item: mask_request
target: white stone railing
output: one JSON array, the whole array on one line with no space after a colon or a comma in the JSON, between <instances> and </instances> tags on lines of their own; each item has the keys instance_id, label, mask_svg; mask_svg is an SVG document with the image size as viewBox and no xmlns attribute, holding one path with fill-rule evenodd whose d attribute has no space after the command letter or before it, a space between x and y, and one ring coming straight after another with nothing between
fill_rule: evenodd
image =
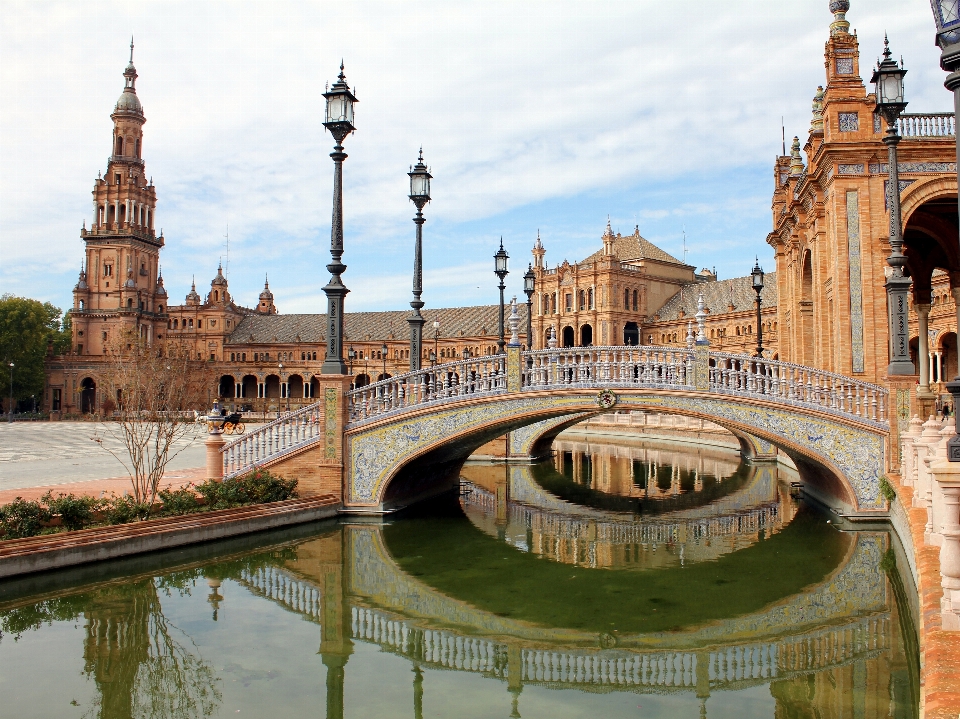
<instances>
[{"instance_id":1,"label":"white stone railing","mask_svg":"<svg viewBox=\"0 0 960 719\"><path fill-rule=\"evenodd\" d=\"M583 347L527 351L522 354L522 385L524 389L534 389L579 386L634 386L656 388L692 389L693 365L693 354L684 348L653 346L624 346L620 347Z\"/></svg>"},{"instance_id":2,"label":"white stone railing","mask_svg":"<svg viewBox=\"0 0 960 719\"><path fill-rule=\"evenodd\" d=\"M430 404L467 396L480 396L506 392L505 355L493 355L450 362L389 378L348 392L349 422L353 423L415 406Z\"/></svg>"},{"instance_id":3,"label":"white stone railing","mask_svg":"<svg viewBox=\"0 0 960 719\"><path fill-rule=\"evenodd\" d=\"M223 446L220 451L223 459L223 479L235 477L251 470L264 461L277 459L315 441L322 433L325 417L323 406L321 401L286 414Z\"/></svg>"},{"instance_id":4,"label":"white stone railing","mask_svg":"<svg viewBox=\"0 0 960 719\"><path fill-rule=\"evenodd\" d=\"M951 113L926 113L922 114L902 114L898 121L899 134L905 138L928 137L954 137L956 133L955 126L955 115Z\"/></svg>"},{"instance_id":5,"label":"white stone railing","mask_svg":"<svg viewBox=\"0 0 960 719\"><path fill-rule=\"evenodd\" d=\"M718 352L710 354L711 366L709 372L711 392L747 397L779 400L788 404L808 407L851 418L886 423L888 419L888 390L883 387L837 374L798 365L773 360L759 359L742 355Z\"/></svg>"}]
</instances>

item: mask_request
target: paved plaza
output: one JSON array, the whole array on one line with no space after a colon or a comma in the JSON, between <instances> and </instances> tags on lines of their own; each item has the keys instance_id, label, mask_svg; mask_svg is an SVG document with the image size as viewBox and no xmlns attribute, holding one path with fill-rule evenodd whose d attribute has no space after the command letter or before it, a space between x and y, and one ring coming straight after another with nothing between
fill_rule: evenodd
<instances>
[{"instance_id":1,"label":"paved plaza","mask_svg":"<svg viewBox=\"0 0 960 719\"><path fill-rule=\"evenodd\" d=\"M6 495L17 490L111 480L104 488L115 486L119 494L129 487L127 471L120 462L104 448L110 448L123 458L126 454L116 423L63 422L26 422L0 423L0 502L7 501ZM168 466L164 484L180 484L201 479L199 469L205 466L205 425L198 425L175 445L179 453ZM102 439L102 445L93 440L95 436ZM63 491L78 491L69 487L62 487ZM21 492L26 496L35 492Z\"/></svg>"}]
</instances>

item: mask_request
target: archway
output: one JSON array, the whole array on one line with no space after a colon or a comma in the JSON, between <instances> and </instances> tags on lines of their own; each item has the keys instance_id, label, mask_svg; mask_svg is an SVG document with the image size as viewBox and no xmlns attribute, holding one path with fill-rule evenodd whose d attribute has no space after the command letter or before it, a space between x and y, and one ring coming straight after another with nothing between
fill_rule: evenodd
<instances>
[{"instance_id":1,"label":"archway","mask_svg":"<svg viewBox=\"0 0 960 719\"><path fill-rule=\"evenodd\" d=\"M562 335L562 345L564 348L571 347L575 346L575 334L573 326L567 326L563 328Z\"/></svg>"},{"instance_id":2,"label":"archway","mask_svg":"<svg viewBox=\"0 0 960 719\"><path fill-rule=\"evenodd\" d=\"M280 380L279 376L271 374L266 377L264 385L265 385L265 389L264 396L267 398L280 398L281 394L280 389Z\"/></svg>"},{"instance_id":3,"label":"archway","mask_svg":"<svg viewBox=\"0 0 960 719\"><path fill-rule=\"evenodd\" d=\"M639 345L640 335L638 326L636 322L627 322L624 327L623 336L624 345L635 346Z\"/></svg>"},{"instance_id":4,"label":"archway","mask_svg":"<svg viewBox=\"0 0 960 719\"><path fill-rule=\"evenodd\" d=\"M588 347L593 345L593 330L591 325L585 324L580 328L581 340L580 345L584 347Z\"/></svg>"},{"instance_id":5,"label":"archway","mask_svg":"<svg viewBox=\"0 0 960 719\"><path fill-rule=\"evenodd\" d=\"M236 380L230 375L222 375L219 381L218 392L218 396L222 398L234 398L236 391Z\"/></svg>"},{"instance_id":6,"label":"archway","mask_svg":"<svg viewBox=\"0 0 960 719\"><path fill-rule=\"evenodd\" d=\"M301 399L304 397L304 382L303 377L297 374L288 376L288 390L287 394L288 398Z\"/></svg>"},{"instance_id":7,"label":"archway","mask_svg":"<svg viewBox=\"0 0 960 719\"><path fill-rule=\"evenodd\" d=\"M942 373L941 382L951 381L958 373L957 350L957 337L955 333L951 332L945 332L938 338L940 351L942 352Z\"/></svg>"},{"instance_id":8,"label":"archway","mask_svg":"<svg viewBox=\"0 0 960 719\"><path fill-rule=\"evenodd\" d=\"M801 326L802 357L799 362L813 367L814 361L814 326L812 257L810 249L804 251L802 260L801 283L801 297L799 310Z\"/></svg>"},{"instance_id":9,"label":"archway","mask_svg":"<svg viewBox=\"0 0 960 719\"><path fill-rule=\"evenodd\" d=\"M371 382L370 376L365 373L361 373L356 376L353 384L355 388L357 388L369 385Z\"/></svg>"},{"instance_id":10,"label":"archway","mask_svg":"<svg viewBox=\"0 0 960 719\"><path fill-rule=\"evenodd\" d=\"M96 383L92 378L88 377L82 380L80 384L80 409L81 413L86 414L94 413L96 410Z\"/></svg>"},{"instance_id":11,"label":"archway","mask_svg":"<svg viewBox=\"0 0 960 719\"><path fill-rule=\"evenodd\" d=\"M257 378L253 375L247 375L243 377L241 385L241 397L246 398L257 398L258 384Z\"/></svg>"}]
</instances>

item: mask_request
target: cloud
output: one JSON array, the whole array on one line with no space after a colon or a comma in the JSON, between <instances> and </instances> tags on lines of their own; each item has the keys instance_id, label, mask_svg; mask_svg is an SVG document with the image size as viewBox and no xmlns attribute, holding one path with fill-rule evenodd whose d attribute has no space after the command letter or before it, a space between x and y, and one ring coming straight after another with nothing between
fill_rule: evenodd
<instances>
[{"instance_id":1,"label":"cloud","mask_svg":"<svg viewBox=\"0 0 960 719\"><path fill-rule=\"evenodd\" d=\"M538 0L527 2L445 2L259 3L254 2L24 3L8 7L0 34L0 136L5 170L0 182L0 283L16 291L68 305L82 251L78 229L92 214L88 193L110 150L110 112L120 92L130 30L137 34L138 91L146 112L144 156L159 193L157 220L168 238L162 261L171 286L188 286L190 272L212 276L230 225L231 283L238 295L255 297L268 270L281 308L322 306L330 217L332 141L322 128L324 83L334 80L341 56L359 97L356 134L346 140L344 211L352 307L386 309L406 306L412 227L406 172L421 145L435 177L426 231L446 249L427 258L435 296L453 302L491 301L488 277L476 295L442 283L467 268L486 266L493 242L504 233L514 254L530 246L538 226L550 234L550 257L576 259L595 250L608 212L625 232L640 223L642 234L674 254L682 252L680 227L686 224L690 262L721 266L733 274L744 260L728 249L744 247L743 256L767 253L772 158L780 151L781 116L789 136L806 134L815 85L823 83L823 47L831 18L824 3L699 3L692 18L688 3ZM863 75L882 46L883 28L896 26L890 42L907 59L910 111L949 109L926 4L880 0L855 3L848 17L859 30Z\"/></svg>"}]
</instances>

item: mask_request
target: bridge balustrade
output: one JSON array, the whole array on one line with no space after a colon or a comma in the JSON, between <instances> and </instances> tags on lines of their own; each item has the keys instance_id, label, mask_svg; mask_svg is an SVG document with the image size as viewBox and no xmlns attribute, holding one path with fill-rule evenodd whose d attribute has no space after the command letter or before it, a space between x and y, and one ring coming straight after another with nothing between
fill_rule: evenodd
<instances>
[{"instance_id":1,"label":"bridge balustrade","mask_svg":"<svg viewBox=\"0 0 960 719\"><path fill-rule=\"evenodd\" d=\"M505 355L495 355L446 363L384 380L348 392L349 418L351 422L358 421L404 408L468 396L493 394L506 391Z\"/></svg>"},{"instance_id":2,"label":"bridge balustrade","mask_svg":"<svg viewBox=\"0 0 960 719\"><path fill-rule=\"evenodd\" d=\"M235 477L253 469L257 465L268 459L272 460L312 443L320 436L324 422L324 411L321 403L316 403L287 414L224 446L221 450L223 461L224 479Z\"/></svg>"},{"instance_id":3,"label":"bridge balustrade","mask_svg":"<svg viewBox=\"0 0 960 719\"><path fill-rule=\"evenodd\" d=\"M527 351L523 353L522 386L526 388L548 388L574 385L583 386L606 385L691 389L693 372L693 355L687 349L655 346L626 346L621 347L571 348Z\"/></svg>"},{"instance_id":4,"label":"bridge balustrade","mask_svg":"<svg viewBox=\"0 0 960 719\"><path fill-rule=\"evenodd\" d=\"M722 394L781 400L791 404L805 405L843 415L880 422L887 422L888 389L837 374L783 362L727 353L711 353L709 375L710 390Z\"/></svg>"}]
</instances>

